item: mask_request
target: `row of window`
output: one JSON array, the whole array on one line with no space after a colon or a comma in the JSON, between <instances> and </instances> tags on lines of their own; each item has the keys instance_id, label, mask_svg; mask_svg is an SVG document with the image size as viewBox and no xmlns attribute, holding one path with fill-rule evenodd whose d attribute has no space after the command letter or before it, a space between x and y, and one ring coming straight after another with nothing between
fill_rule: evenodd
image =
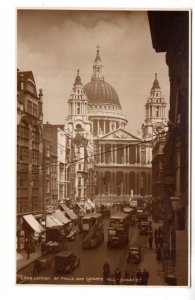
<instances>
[{"instance_id":1,"label":"row of window","mask_svg":"<svg viewBox=\"0 0 195 300\"><path fill-rule=\"evenodd\" d=\"M38 117L38 108L37 104L33 103L29 100L27 100L27 113L28 113L34 116L34 117Z\"/></svg>"},{"instance_id":2,"label":"row of window","mask_svg":"<svg viewBox=\"0 0 195 300\"><path fill-rule=\"evenodd\" d=\"M96 109L101 110L108 110L106 109L111 110L112 110L115 111L113 110L119 111L120 109L120 108L116 106L112 106L108 105L110 106L106 105L89 105L89 109L92 110L98 110Z\"/></svg>"},{"instance_id":3,"label":"row of window","mask_svg":"<svg viewBox=\"0 0 195 300\"><path fill-rule=\"evenodd\" d=\"M57 182L56 178L52 178L51 183L51 190L56 190L57 188ZM48 179L46 182L46 192L49 193L50 193L50 182Z\"/></svg>"}]
</instances>

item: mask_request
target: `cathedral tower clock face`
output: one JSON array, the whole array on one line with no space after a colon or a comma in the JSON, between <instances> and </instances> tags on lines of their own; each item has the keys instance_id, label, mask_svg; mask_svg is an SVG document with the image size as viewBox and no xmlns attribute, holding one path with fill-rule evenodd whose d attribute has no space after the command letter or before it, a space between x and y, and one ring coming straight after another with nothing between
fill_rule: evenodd
<instances>
[{"instance_id":1,"label":"cathedral tower clock face","mask_svg":"<svg viewBox=\"0 0 195 300\"><path fill-rule=\"evenodd\" d=\"M163 132L165 127L163 123L159 122L155 123L153 126L153 130L156 135L162 133Z\"/></svg>"}]
</instances>

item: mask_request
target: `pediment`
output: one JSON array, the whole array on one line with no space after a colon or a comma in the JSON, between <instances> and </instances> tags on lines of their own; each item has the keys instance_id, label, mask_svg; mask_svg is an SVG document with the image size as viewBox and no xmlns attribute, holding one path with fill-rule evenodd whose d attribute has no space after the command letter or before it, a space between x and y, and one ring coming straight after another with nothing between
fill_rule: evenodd
<instances>
[{"instance_id":1,"label":"pediment","mask_svg":"<svg viewBox=\"0 0 195 300\"><path fill-rule=\"evenodd\" d=\"M123 129L120 128L116 130L103 136L98 139L101 140L124 140L128 141L126 140L136 141L140 141L140 138L137 137Z\"/></svg>"}]
</instances>

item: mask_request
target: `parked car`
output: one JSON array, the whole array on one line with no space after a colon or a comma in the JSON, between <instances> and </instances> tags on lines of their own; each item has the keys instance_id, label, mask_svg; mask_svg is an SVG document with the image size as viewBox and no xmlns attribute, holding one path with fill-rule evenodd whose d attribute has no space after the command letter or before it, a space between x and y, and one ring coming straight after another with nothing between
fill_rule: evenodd
<instances>
[{"instance_id":1,"label":"parked car","mask_svg":"<svg viewBox=\"0 0 195 300\"><path fill-rule=\"evenodd\" d=\"M58 273L71 273L75 268L79 266L80 262L80 260L79 256L75 255L76 254L72 251L65 251L58 253L55 257L55 272Z\"/></svg>"},{"instance_id":2,"label":"parked car","mask_svg":"<svg viewBox=\"0 0 195 300\"><path fill-rule=\"evenodd\" d=\"M129 245L127 260L127 264L132 263L139 264L141 260L141 249L140 247L135 245L131 245L130 247Z\"/></svg>"}]
</instances>

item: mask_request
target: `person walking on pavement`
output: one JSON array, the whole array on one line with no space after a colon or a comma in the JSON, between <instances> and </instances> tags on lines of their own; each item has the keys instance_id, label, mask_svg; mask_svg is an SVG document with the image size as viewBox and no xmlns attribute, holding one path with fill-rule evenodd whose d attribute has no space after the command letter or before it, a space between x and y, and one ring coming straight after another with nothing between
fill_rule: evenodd
<instances>
[{"instance_id":1,"label":"person walking on pavement","mask_svg":"<svg viewBox=\"0 0 195 300\"><path fill-rule=\"evenodd\" d=\"M103 266L103 280L105 284L108 284L108 280L110 275L110 267L107 261L106 261Z\"/></svg>"},{"instance_id":2,"label":"person walking on pavement","mask_svg":"<svg viewBox=\"0 0 195 300\"><path fill-rule=\"evenodd\" d=\"M117 285L121 284L120 283L121 277L121 273L119 269L117 268L114 275L115 280Z\"/></svg>"},{"instance_id":3,"label":"person walking on pavement","mask_svg":"<svg viewBox=\"0 0 195 300\"><path fill-rule=\"evenodd\" d=\"M144 269L142 275L142 284L144 285L148 285L149 273L146 269Z\"/></svg>"},{"instance_id":4,"label":"person walking on pavement","mask_svg":"<svg viewBox=\"0 0 195 300\"><path fill-rule=\"evenodd\" d=\"M28 260L30 257L30 247L31 249L30 244L30 239L28 238L26 242L26 246L27 258Z\"/></svg>"},{"instance_id":5,"label":"person walking on pavement","mask_svg":"<svg viewBox=\"0 0 195 300\"><path fill-rule=\"evenodd\" d=\"M140 269L139 268L136 274L136 283L137 285L141 285L142 283L142 273Z\"/></svg>"},{"instance_id":6,"label":"person walking on pavement","mask_svg":"<svg viewBox=\"0 0 195 300\"><path fill-rule=\"evenodd\" d=\"M157 228L155 228L154 233L154 237L155 239L158 235L158 231Z\"/></svg>"},{"instance_id":7,"label":"person walking on pavement","mask_svg":"<svg viewBox=\"0 0 195 300\"><path fill-rule=\"evenodd\" d=\"M158 247L156 251L156 259L157 261L161 261L162 257L162 255L160 247Z\"/></svg>"},{"instance_id":8,"label":"person walking on pavement","mask_svg":"<svg viewBox=\"0 0 195 300\"><path fill-rule=\"evenodd\" d=\"M152 250L153 239L153 235L150 233L148 240L150 250L151 248Z\"/></svg>"},{"instance_id":9,"label":"person walking on pavement","mask_svg":"<svg viewBox=\"0 0 195 300\"><path fill-rule=\"evenodd\" d=\"M40 246L42 241L42 236L43 235L39 234L38 239L38 246Z\"/></svg>"},{"instance_id":10,"label":"person walking on pavement","mask_svg":"<svg viewBox=\"0 0 195 300\"><path fill-rule=\"evenodd\" d=\"M159 238L157 234L155 237L154 235L156 249L158 249L159 245Z\"/></svg>"}]
</instances>

